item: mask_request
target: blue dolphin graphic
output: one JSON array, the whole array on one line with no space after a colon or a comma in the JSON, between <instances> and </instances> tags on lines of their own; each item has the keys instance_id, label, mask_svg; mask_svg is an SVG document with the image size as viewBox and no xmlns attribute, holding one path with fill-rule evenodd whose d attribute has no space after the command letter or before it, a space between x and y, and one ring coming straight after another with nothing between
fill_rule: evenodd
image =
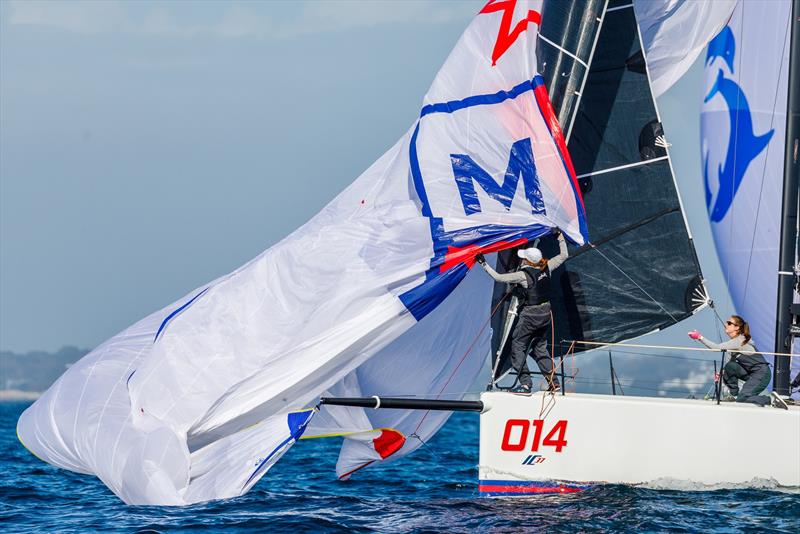
<instances>
[{"instance_id":1,"label":"blue dolphin graphic","mask_svg":"<svg viewBox=\"0 0 800 534\"><path fill-rule=\"evenodd\" d=\"M721 58L726 62L732 74L734 71L733 59L734 60L736 44L734 35L730 27L726 26L709 42L705 64L707 66L717 57Z\"/></svg>"},{"instance_id":2,"label":"blue dolphin graphic","mask_svg":"<svg viewBox=\"0 0 800 534\"><path fill-rule=\"evenodd\" d=\"M708 162L706 157L704 176L707 206L710 210L710 221L719 222L725 217L750 163L768 144L774 132L773 128L765 134L758 136L754 134L751 114L747 100L743 92L736 82L724 76L723 72L720 68L716 81L703 102L707 102L719 92L727 103L730 123L730 131L727 152L724 164L718 167L719 188L716 201L712 210L710 206L710 189L708 183Z\"/></svg>"}]
</instances>

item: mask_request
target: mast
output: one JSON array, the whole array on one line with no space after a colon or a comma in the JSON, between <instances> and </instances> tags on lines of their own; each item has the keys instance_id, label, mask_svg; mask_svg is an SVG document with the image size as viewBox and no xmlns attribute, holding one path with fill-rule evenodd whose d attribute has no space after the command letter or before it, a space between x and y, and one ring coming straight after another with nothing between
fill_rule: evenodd
<instances>
[{"instance_id":1,"label":"mast","mask_svg":"<svg viewBox=\"0 0 800 534\"><path fill-rule=\"evenodd\" d=\"M800 17L800 0L793 0L791 16L791 33L788 81L788 97L786 119L786 135L783 186L782 217L778 272L778 287L776 321L775 352L791 353L791 337L789 333L792 322L791 306L793 302L795 277L794 273L797 243L798 182L800 139L800 72L797 63L800 59L800 31L798 17ZM774 364L773 388L779 395L789 395L790 372L791 364L790 358L776 356Z\"/></svg>"}]
</instances>

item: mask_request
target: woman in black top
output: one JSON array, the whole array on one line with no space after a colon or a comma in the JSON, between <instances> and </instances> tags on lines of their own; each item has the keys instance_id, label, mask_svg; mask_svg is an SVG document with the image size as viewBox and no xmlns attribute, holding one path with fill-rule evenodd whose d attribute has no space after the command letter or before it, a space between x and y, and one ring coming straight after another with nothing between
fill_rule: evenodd
<instances>
[{"instance_id":1,"label":"woman in black top","mask_svg":"<svg viewBox=\"0 0 800 534\"><path fill-rule=\"evenodd\" d=\"M550 391L558 390L560 386L554 372L553 361L547 349L547 336L551 323L550 288L550 273L561 265L568 257L568 249L563 235L556 230L559 244L559 254L551 259L543 258L541 251L534 247L518 250L518 256L523 260L520 270L511 273L499 274L487 264L481 254L476 260L495 281L507 283L519 287L521 296L518 322L512 334L511 347L511 364L517 371L520 384L514 391L520 393L532 393L532 381L526 360L529 347L533 347L533 356L541 372L548 382Z\"/></svg>"}]
</instances>

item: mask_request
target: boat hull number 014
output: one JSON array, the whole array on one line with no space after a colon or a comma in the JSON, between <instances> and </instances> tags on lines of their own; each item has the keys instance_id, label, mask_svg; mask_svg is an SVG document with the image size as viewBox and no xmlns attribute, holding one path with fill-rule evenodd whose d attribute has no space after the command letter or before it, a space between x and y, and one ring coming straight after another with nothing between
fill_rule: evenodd
<instances>
[{"instance_id":1,"label":"boat hull number 014","mask_svg":"<svg viewBox=\"0 0 800 534\"><path fill-rule=\"evenodd\" d=\"M534 452L539 451L540 447L554 447L557 453L567 446L566 436L567 420L557 420L545 435L545 420L510 419L506 422L501 447L502 451L516 452L526 450Z\"/></svg>"}]
</instances>

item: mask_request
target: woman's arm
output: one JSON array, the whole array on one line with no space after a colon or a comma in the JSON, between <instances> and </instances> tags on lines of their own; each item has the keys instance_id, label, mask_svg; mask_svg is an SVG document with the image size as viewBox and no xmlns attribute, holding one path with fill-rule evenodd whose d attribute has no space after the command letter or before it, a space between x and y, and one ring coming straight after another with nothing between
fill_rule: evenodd
<instances>
[{"instance_id":1,"label":"woman's arm","mask_svg":"<svg viewBox=\"0 0 800 534\"><path fill-rule=\"evenodd\" d=\"M494 269L485 262L482 262L481 265L488 274L497 282L522 285L522 287L527 288L527 279L524 273L520 271L513 272L502 274L497 273Z\"/></svg>"},{"instance_id":2,"label":"woman's arm","mask_svg":"<svg viewBox=\"0 0 800 534\"><path fill-rule=\"evenodd\" d=\"M551 271L553 271L556 269L568 258L569 254L566 242L563 235L560 231L557 237L559 245L559 254L556 256L548 260L548 266Z\"/></svg>"},{"instance_id":3,"label":"woman's arm","mask_svg":"<svg viewBox=\"0 0 800 534\"><path fill-rule=\"evenodd\" d=\"M733 338L725 342L721 343L716 343L709 340L701 336L698 340L708 348L718 350L734 350L741 349L742 347L741 339L737 338Z\"/></svg>"}]
</instances>

